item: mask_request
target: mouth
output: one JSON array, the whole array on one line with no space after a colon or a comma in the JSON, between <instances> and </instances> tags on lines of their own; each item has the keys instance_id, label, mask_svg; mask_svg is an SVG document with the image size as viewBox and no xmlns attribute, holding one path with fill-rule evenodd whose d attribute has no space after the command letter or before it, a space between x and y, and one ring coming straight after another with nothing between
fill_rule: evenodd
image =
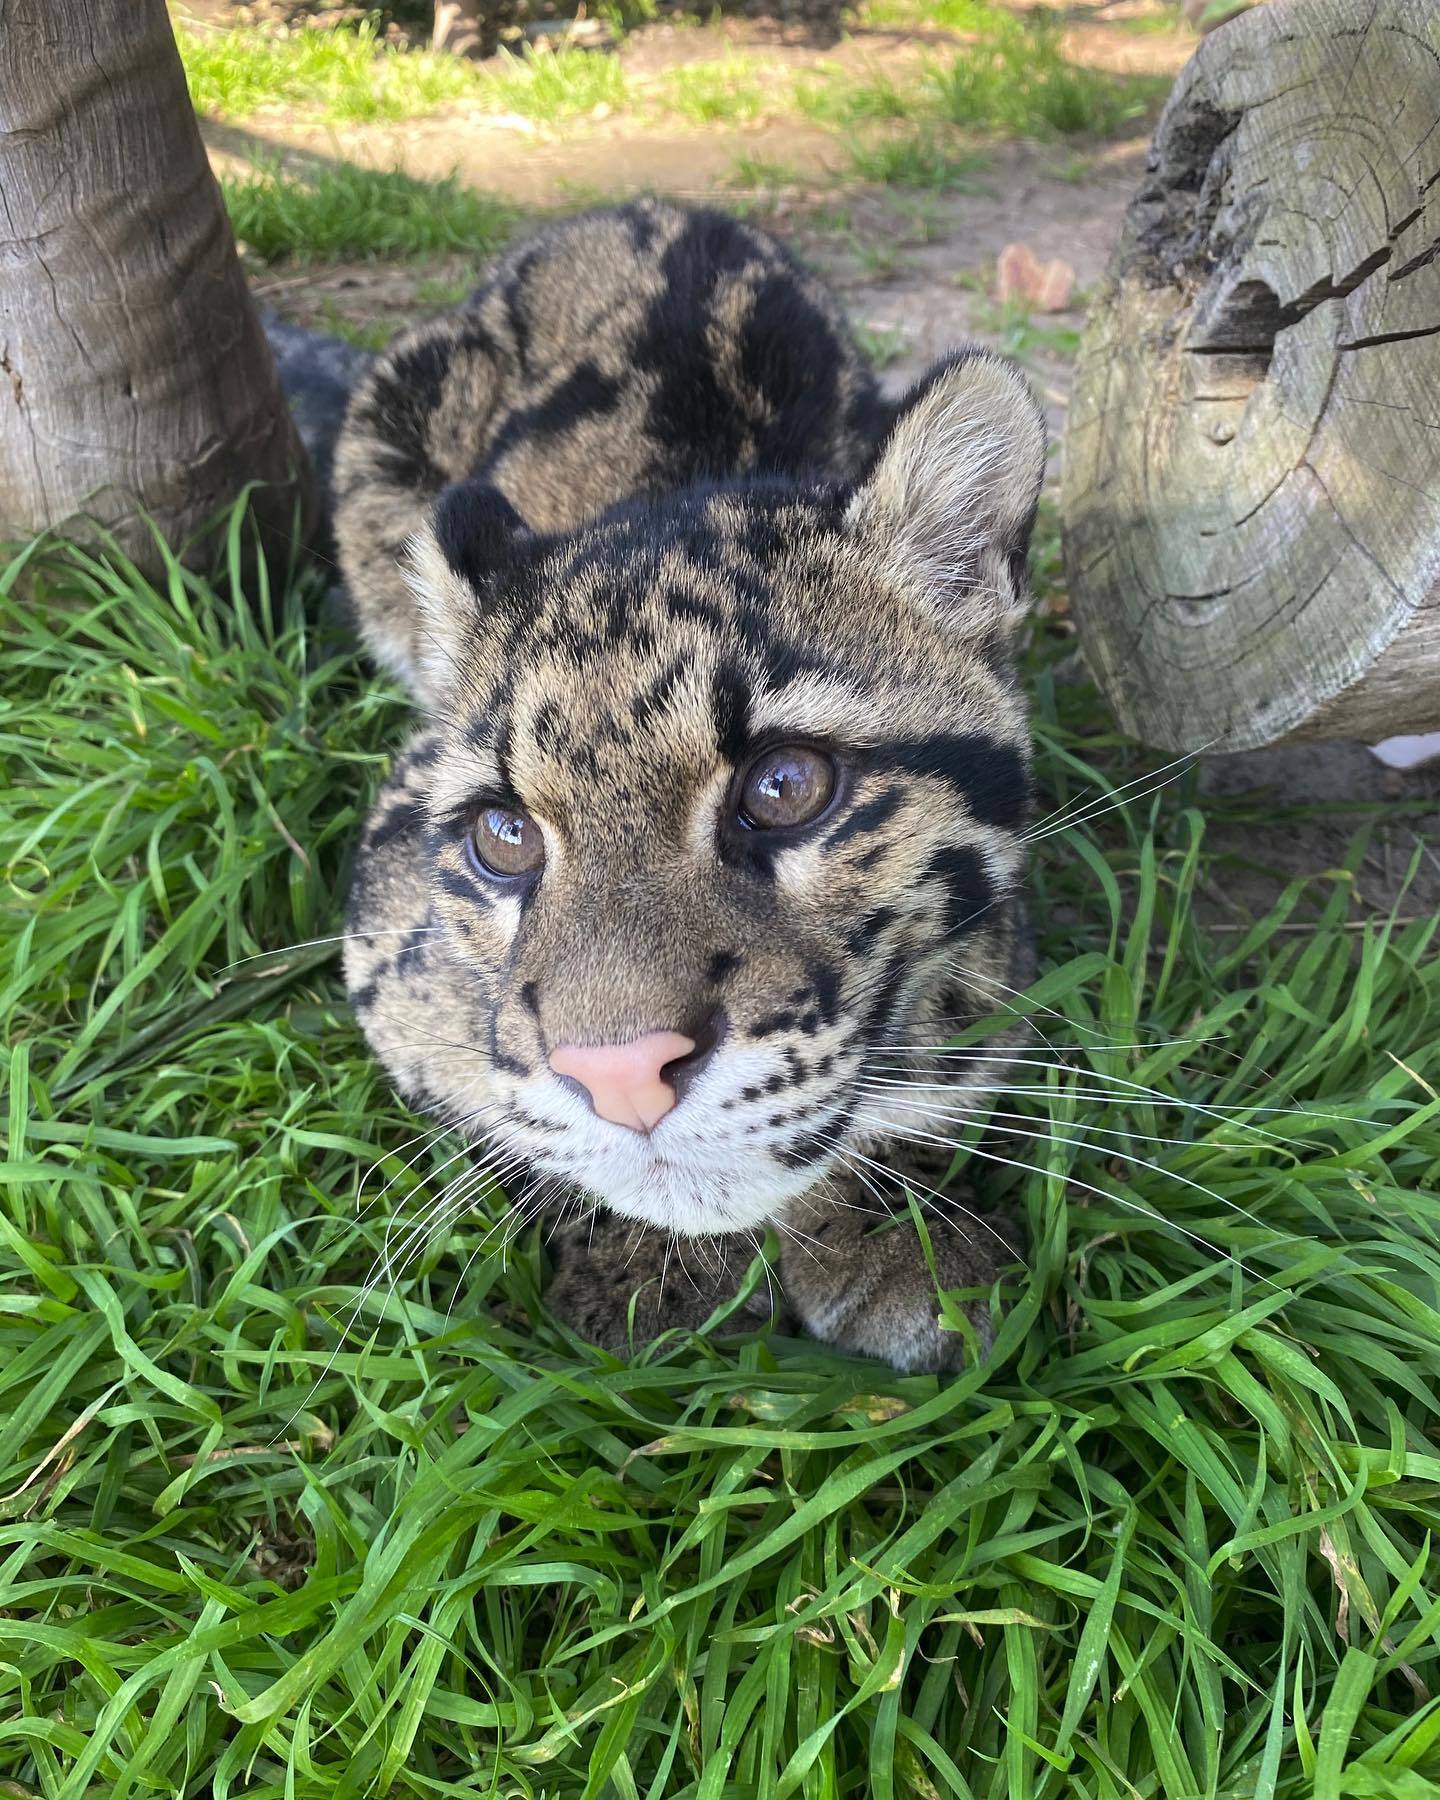
<instances>
[{"instance_id":1,"label":"mouth","mask_svg":"<svg viewBox=\"0 0 1440 1800\"><path fill-rule=\"evenodd\" d=\"M751 1103L747 1110L761 1114L756 1122L744 1123L734 1111L739 1095L755 1085L752 1069L731 1067L716 1092L690 1094L647 1133L597 1117L575 1085L547 1075L524 1084L523 1106L515 1115L517 1136L531 1121L530 1156L536 1168L574 1184L616 1213L685 1237L753 1230L773 1222L790 1202L819 1182L844 1145L859 1071L782 1123ZM711 1089L713 1078L696 1086Z\"/></svg>"}]
</instances>

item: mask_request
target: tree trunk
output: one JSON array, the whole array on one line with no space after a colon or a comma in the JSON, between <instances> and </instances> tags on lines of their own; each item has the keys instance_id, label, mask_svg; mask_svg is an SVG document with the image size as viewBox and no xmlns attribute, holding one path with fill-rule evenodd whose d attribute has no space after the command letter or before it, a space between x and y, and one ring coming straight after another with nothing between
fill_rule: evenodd
<instances>
[{"instance_id":1,"label":"tree trunk","mask_svg":"<svg viewBox=\"0 0 1440 1800\"><path fill-rule=\"evenodd\" d=\"M16 537L50 525L83 535L88 519L107 527L141 566L154 571L159 560L141 508L178 549L253 481L272 484L256 496L254 516L275 543L291 539L297 498L308 504L307 470L235 252L227 218L201 142L163 0L0 0L0 536Z\"/></svg>"},{"instance_id":2,"label":"tree trunk","mask_svg":"<svg viewBox=\"0 0 1440 1800\"><path fill-rule=\"evenodd\" d=\"M1434 0L1278 0L1229 24L1204 43L1171 96L1084 342L1067 424L1063 505L1070 595L1088 660L1126 729L1161 747L1241 749L1285 737L1383 737L1440 725L1440 9Z\"/></svg>"},{"instance_id":3,"label":"tree trunk","mask_svg":"<svg viewBox=\"0 0 1440 1800\"><path fill-rule=\"evenodd\" d=\"M494 55L498 48L501 31L513 21L515 0L436 0L432 33L432 48L472 58L484 58Z\"/></svg>"}]
</instances>

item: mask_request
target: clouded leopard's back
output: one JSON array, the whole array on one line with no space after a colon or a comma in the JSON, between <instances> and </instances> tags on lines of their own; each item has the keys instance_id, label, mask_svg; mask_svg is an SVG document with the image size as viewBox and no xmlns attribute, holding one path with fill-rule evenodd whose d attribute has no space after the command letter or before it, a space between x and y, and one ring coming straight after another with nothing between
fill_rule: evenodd
<instances>
[{"instance_id":1,"label":"clouded leopard's back","mask_svg":"<svg viewBox=\"0 0 1440 1800\"><path fill-rule=\"evenodd\" d=\"M862 470L892 416L832 297L774 238L718 212L641 202L578 216L543 230L510 252L460 311L404 334L377 360L352 399L336 455L336 524L342 566L367 640L376 657L425 696L423 625L400 567L406 542L447 484L479 474L535 531L571 529L628 497L747 475L851 480Z\"/></svg>"}]
</instances>

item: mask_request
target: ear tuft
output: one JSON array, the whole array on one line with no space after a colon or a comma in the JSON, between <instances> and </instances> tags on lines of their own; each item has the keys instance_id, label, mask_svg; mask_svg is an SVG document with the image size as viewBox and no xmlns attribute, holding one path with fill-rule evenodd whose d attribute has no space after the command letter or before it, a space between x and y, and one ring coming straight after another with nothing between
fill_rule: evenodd
<instances>
[{"instance_id":1,"label":"ear tuft","mask_svg":"<svg viewBox=\"0 0 1440 1800\"><path fill-rule=\"evenodd\" d=\"M478 479L454 483L441 494L425 523L407 542L405 559L408 583L425 623L423 657L428 691L439 691L451 684L466 631L474 627L484 609L487 591L530 536L518 512L496 488Z\"/></svg>"},{"instance_id":2,"label":"ear tuft","mask_svg":"<svg viewBox=\"0 0 1440 1800\"><path fill-rule=\"evenodd\" d=\"M849 505L847 523L878 552L891 578L922 602L954 613L956 621L1003 627L1015 623L1023 609L1024 562L1044 474L1046 454L1045 423L1029 386L1012 363L981 349L959 351L931 369L901 401L897 417Z\"/></svg>"}]
</instances>

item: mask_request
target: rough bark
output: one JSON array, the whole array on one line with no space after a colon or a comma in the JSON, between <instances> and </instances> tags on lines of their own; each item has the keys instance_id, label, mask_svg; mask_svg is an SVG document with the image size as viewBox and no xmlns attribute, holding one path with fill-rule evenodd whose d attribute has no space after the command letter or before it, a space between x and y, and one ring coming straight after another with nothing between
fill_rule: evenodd
<instances>
[{"instance_id":1,"label":"rough bark","mask_svg":"<svg viewBox=\"0 0 1440 1800\"><path fill-rule=\"evenodd\" d=\"M436 0L432 33L432 48L468 57L482 59L496 54L502 31L513 22L515 10L514 0Z\"/></svg>"},{"instance_id":2,"label":"rough bark","mask_svg":"<svg viewBox=\"0 0 1440 1800\"><path fill-rule=\"evenodd\" d=\"M141 566L154 570L158 556L142 508L179 549L254 480L267 484L254 503L260 530L278 544L291 538L297 498L307 499L306 466L236 255L229 224L199 136L164 0L0 0L0 536L15 537L51 525L83 536L91 519L108 528Z\"/></svg>"},{"instance_id":3,"label":"rough bark","mask_svg":"<svg viewBox=\"0 0 1440 1800\"><path fill-rule=\"evenodd\" d=\"M1063 502L1068 582L1087 657L1123 723L1141 738L1172 749L1243 748L1286 737L1381 737L1440 725L1440 9L1433 0L1278 0L1229 24L1204 44L1172 94L1083 346L1066 432Z\"/></svg>"}]
</instances>

